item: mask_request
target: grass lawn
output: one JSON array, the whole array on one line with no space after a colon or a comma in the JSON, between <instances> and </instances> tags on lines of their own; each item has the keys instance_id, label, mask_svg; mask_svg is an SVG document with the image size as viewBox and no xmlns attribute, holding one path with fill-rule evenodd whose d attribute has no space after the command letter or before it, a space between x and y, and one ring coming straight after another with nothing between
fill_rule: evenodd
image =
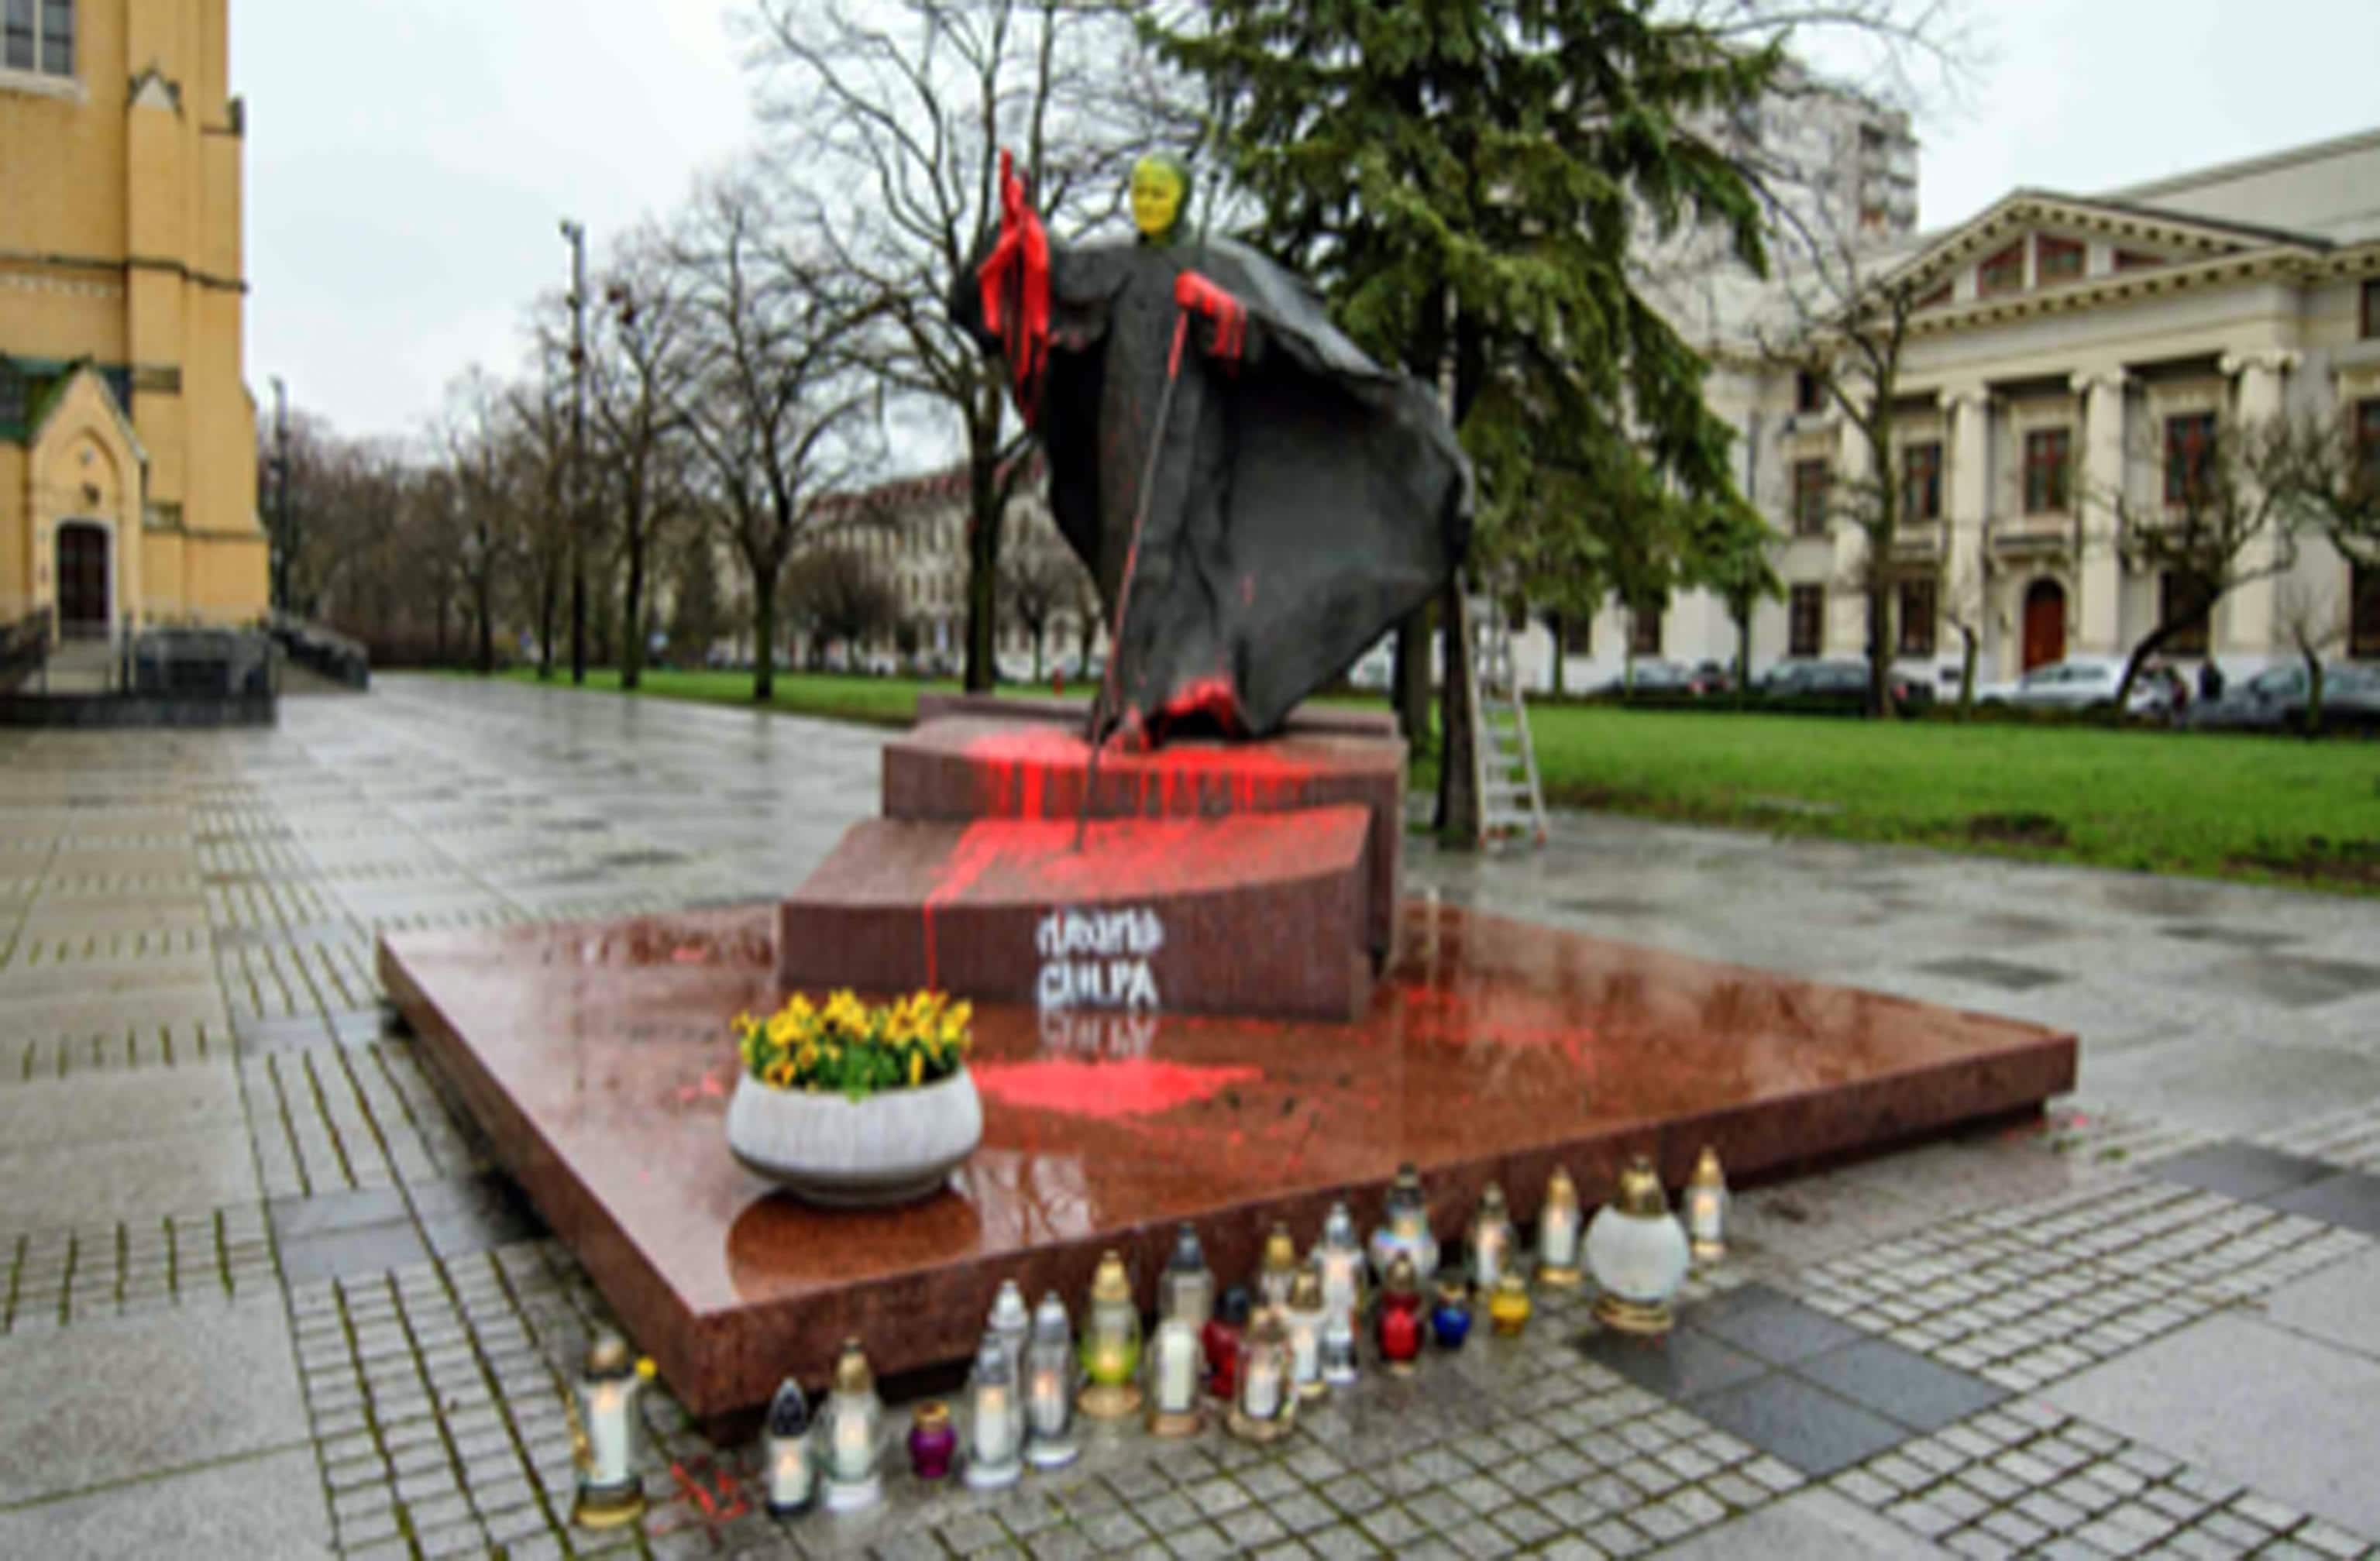
<instances>
[{"instance_id":1,"label":"grass lawn","mask_svg":"<svg viewBox=\"0 0 2380 1561\"><path fill-rule=\"evenodd\" d=\"M2380 892L2380 744L2054 726L1720 715L1540 704L1530 714L1548 804L1859 841L1902 842L2118 867ZM917 692L954 683L780 672L772 708L898 727L910 721ZM648 671L645 694L750 708L749 673ZM1435 764L1427 756L1415 766L1415 790L1435 783ZM617 691L617 672L590 670L589 687ZM1379 705L1378 695L1334 702ZM533 682L533 670L504 674Z\"/></svg>"},{"instance_id":2,"label":"grass lawn","mask_svg":"<svg viewBox=\"0 0 2380 1561\"><path fill-rule=\"evenodd\" d=\"M1548 803L1865 841L1900 841L2139 869L2380 891L2380 744L2061 726L1866 721L1819 718L1734 716L1552 706L1533 708L1531 724Z\"/></svg>"}]
</instances>

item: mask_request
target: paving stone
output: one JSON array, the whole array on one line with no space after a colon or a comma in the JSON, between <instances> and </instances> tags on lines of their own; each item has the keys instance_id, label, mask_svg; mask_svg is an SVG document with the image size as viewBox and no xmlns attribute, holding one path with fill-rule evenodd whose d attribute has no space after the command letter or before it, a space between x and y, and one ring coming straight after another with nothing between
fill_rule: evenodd
<instances>
[{"instance_id":1,"label":"paving stone","mask_svg":"<svg viewBox=\"0 0 2380 1561\"><path fill-rule=\"evenodd\" d=\"M1595 1332L1580 1343L1582 1356L1649 1391L1672 1399L1691 1398L1759 1376L1767 1368L1756 1357L1706 1334L1692 1329L1676 1329L1656 1341L1613 1332Z\"/></svg>"},{"instance_id":2,"label":"paving stone","mask_svg":"<svg viewBox=\"0 0 2380 1561\"><path fill-rule=\"evenodd\" d=\"M2317 1161L2283 1154L2243 1142L2228 1140L2145 1166L2145 1173L2161 1180L2215 1192L2236 1199L2255 1200L2310 1183L2331 1174L2331 1168Z\"/></svg>"},{"instance_id":3,"label":"paving stone","mask_svg":"<svg viewBox=\"0 0 2380 1561\"><path fill-rule=\"evenodd\" d=\"M1826 1476L1906 1439L1908 1433L1880 1417L1793 1378L1774 1374L1696 1399L1695 1410L1713 1422L1808 1476Z\"/></svg>"},{"instance_id":4,"label":"paving stone","mask_svg":"<svg viewBox=\"0 0 2380 1561\"><path fill-rule=\"evenodd\" d=\"M144 1555L274 1556L324 1554L334 1537L310 1449L300 1446L251 1456L144 1482L130 1497L118 1488L0 1510L0 1555L63 1561ZM21 1452L26 1443L11 1434L6 1444Z\"/></svg>"}]
</instances>

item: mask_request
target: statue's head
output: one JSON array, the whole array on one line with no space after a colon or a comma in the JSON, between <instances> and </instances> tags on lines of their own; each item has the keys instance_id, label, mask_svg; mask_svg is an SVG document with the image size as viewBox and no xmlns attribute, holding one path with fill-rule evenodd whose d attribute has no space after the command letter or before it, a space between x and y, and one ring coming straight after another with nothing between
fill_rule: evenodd
<instances>
[{"instance_id":1,"label":"statue's head","mask_svg":"<svg viewBox=\"0 0 2380 1561\"><path fill-rule=\"evenodd\" d=\"M1130 197L1135 224L1146 242L1166 243L1175 236L1190 191L1190 175L1186 164L1173 155L1159 152L1141 157L1135 165L1131 175Z\"/></svg>"}]
</instances>

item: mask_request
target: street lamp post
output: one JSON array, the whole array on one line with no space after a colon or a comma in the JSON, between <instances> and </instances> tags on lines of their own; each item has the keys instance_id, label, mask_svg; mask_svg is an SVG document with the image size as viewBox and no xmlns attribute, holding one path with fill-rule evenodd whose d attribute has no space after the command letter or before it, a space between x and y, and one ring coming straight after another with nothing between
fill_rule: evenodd
<instances>
[{"instance_id":1,"label":"street lamp post","mask_svg":"<svg viewBox=\"0 0 2380 1561\"><path fill-rule=\"evenodd\" d=\"M284 612L297 612L289 593L298 542L291 529L285 385L281 376L273 375L271 380L274 396L274 441L273 463L275 514L273 605Z\"/></svg>"},{"instance_id":2,"label":"street lamp post","mask_svg":"<svg viewBox=\"0 0 2380 1561\"><path fill-rule=\"evenodd\" d=\"M585 230L582 224L565 218L559 227L572 252L570 303L573 322L570 356L573 400L567 500L571 572L571 672L574 684L584 684L586 673L587 565L584 539L583 482L585 393Z\"/></svg>"}]
</instances>

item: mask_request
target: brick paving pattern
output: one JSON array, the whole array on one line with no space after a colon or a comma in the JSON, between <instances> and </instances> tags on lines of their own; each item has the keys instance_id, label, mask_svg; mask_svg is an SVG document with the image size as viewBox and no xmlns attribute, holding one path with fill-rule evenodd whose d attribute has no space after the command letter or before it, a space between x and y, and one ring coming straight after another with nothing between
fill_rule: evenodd
<instances>
[{"instance_id":1,"label":"brick paving pattern","mask_svg":"<svg viewBox=\"0 0 2380 1561\"><path fill-rule=\"evenodd\" d=\"M1078 1465L995 1494L922 1486L891 1458L887 1505L870 1515L774 1524L753 1509L756 1448L712 1446L661 1390L646 1395L648 1521L608 1536L573 1531L565 1388L604 1304L506 1183L379 1006L372 939L387 928L482 926L759 898L793 883L874 800L870 733L788 719L436 680L389 679L373 696L288 700L273 732L0 735L0 1355L12 1384L68 1350L164 1351L205 1396L262 1396L238 1448L172 1447L124 1468L149 1406L91 1372L52 1389L92 1396L46 1469L0 1485L0 1551L30 1555L92 1500L275 1508L340 1555L1627 1556L1715 1543L1824 1494L1876 1514L1918 1555L2364 1556L2375 1536L2143 1436L2066 1412L2039 1395L2215 1316L2241 1315L2373 1251L2380 1154L2380 1006L2341 973L2380 924L2366 903L1567 818L1543 854L1486 863L1418 855L1415 888L1500 902L1598 931L2072 1024L2085 1035L2085 1096L2038 1131L1977 1135L1744 1194L1730 1262L1691 1286L1668 1348L1598 1337L1580 1297L1546 1295L1529 1329L1317 1401L1278 1447L1099 1432ZM2315 1071L2307 1110L2212 1077L2198 1098L2093 1096L2100 1045L2119 1080L2131 1048L2258 1046L2281 1014ZM1850 933L1880 895L1910 916L1973 926L1988 957ZM2207 972L2249 933L2277 965L2226 985ZM287 1356L286 1388L248 1357L210 1359L234 1335ZM0 1434L23 1446L51 1405L0 1409Z\"/></svg>"}]
</instances>

